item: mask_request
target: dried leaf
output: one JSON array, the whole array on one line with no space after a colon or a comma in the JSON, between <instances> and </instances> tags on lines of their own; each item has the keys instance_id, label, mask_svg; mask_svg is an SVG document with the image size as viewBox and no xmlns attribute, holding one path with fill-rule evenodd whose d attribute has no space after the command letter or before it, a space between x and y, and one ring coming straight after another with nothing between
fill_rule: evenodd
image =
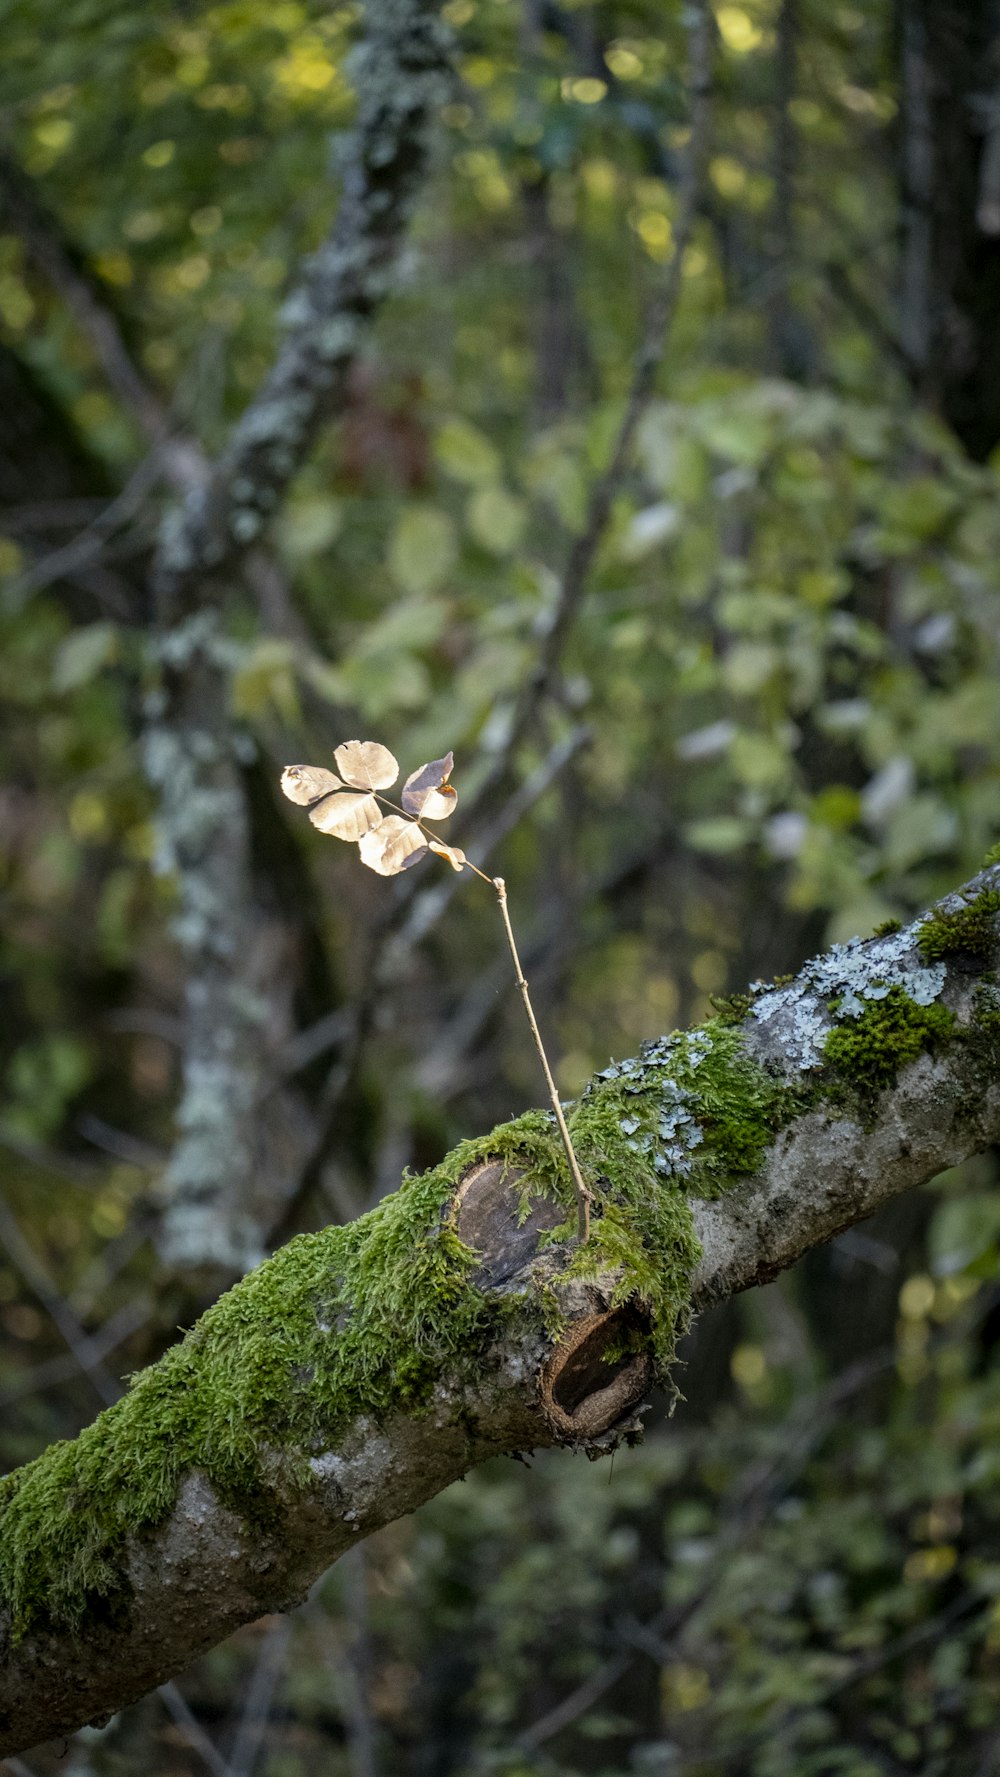
<instances>
[{"instance_id":1,"label":"dried leaf","mask_svg":"<svg viewBox=\"0 0 1000 1777\"><path fill-rule=\"evenodd\" d=\"M466 855L463 850L433 839L428 841L429 850L449 862L454 870L460 873L467 861Z\"/></svg>"},{"instance_id":2,"label":"dried leaf","mask_svg":"<svg viewBox=\"0 0 1000 1777\"><path fill-rule=\"evenodd\" d=\"M385 817L377 829L360 839L359 848L362 861L379 875L390 876L409 868L427 853L428 845L415 822L406 820L396 814Z\"/></svg>"},{"instance_id":3,"label":"dried leaf","mask_svg":"<svg viewBox=\"0 0 1000 1777\"><path fill-rule=\"evenodd\" d=\"M335 761L345 781L354 788L369 791L386 789L395 783L399 770L398 762L388 749L376 742L352 740L338 746L334 753Z\"/></svg>"},{"instance_id":4,"label":"dried leaf","mask_svg":"<svg viewBox=\"0 0 1000 1777\"><path fill-rule=\"evenodd\" d=\"M324 796L344 788L340 779L328 769L303 765L290 765L284 769L281 779L281 788L286 797L301 806L306 806Z\"/></svg>"},{"instance_id":5,"label":"dried leaf","mask_svg":"<svg viewBox=\"0 0 1000 1777\"><path fill-rule=\"evenodd\" d=\"M320 831L347 841L359 841L383 823L383 813L374 795L342 789L338 794L326 797L309 811L309 819Z\"/></svg>"},{"instance_id":6,"label":"dried leaf","mask_svg":"<svg viewBox=\"0 0 1000 1777\"><path fill-rule=\"evenodd\" d=\"M445 756L420 767L407 778L401 794L402 807L410 814L434 821L446 819L453 811L457 802L457 791L446 781L452 772L454 761L453 753L449 751Z\"/></svg>"}]
</instances>

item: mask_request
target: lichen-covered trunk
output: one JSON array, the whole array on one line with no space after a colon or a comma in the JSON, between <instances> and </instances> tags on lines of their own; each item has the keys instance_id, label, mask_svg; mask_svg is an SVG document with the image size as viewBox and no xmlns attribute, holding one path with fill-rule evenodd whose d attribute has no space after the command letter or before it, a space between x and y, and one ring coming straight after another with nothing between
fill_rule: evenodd
<instances>
[{"instance_id":1,"label":"lichen-covered trunk","mask_svg":"<svg viewBox=\"0 0 1000 1777\"><path fill-rule=\"evenodd\" d=\"M592 1080L569 1120L595 1202L590 1243L576 1244L572 1187L552 1115L534 1111L455 1151L357 1223L299 1237L218 1301L189 1334L73 1443L59 1444L0 1485L0 1754L112 1714L247 1619L295 1603L325 1566L354 1541L417 1505L490 1454L561 1442L598 1453L637 1432L637 1409L655 1373L668 1374L675 1343L694 1309L773 1276L812 1246L1000 1137L1000 992L993 983L1000 910L1000 867L993 867L909 929L835 948L781 988L757 985L702 1029L657 1040Z\"/></svg>"}]
</instances>

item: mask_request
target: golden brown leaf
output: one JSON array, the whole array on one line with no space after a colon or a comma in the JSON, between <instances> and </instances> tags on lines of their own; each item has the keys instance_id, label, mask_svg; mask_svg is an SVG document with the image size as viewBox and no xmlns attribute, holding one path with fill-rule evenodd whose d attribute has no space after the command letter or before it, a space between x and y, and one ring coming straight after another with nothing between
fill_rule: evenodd
<instances>
[{"instance_id":1,"label":"golden brown leaf","mask_svg":"<svg viewBox=\"0 0 1000 1777\"><path fill-rule=\"evenodd\" d=\"M388 788L395 783L399 770L398 762L388 749L376 742L352 740L338 746L334 753L336 764L345 781L354 788L367 791L374 791Z\"/></svg>"},{"instance_id":2,"label":"golden brown leaf","mask_svg":"<svg viewBox=\"0 0 1000 1777\"><path fill-rule=\"evenodd\" d=\"M397 815L389 815L383 819L378 828L359 839L359 849L362 861L378 874L385 876L397 874L415 864L428 851L428 845L415 822L406 820Z\"/></svg>"},{"instance_id":3,"label":"golden brown leaf","mask_svg":"<svg viewBox=\"0 0 1000 1777\"><path fill-rule=\"evenodd\" d=\"M429 850L448 861L454 870L461 872L467 861L466 854L459 848L450 846L437 840L432 839L427 842Z\"/></svg>"},{"instance_id":4,"label":"golden brown leaf","mask_svg":"<svg viewBox=\"0 0 1000 1777\"><path fill-rule=\"evenodd\" d=\"M284 769L281 779L281 788L286 797L301 806L306 806L323 796L343 789L344 785L334 773L324 768L301 765L290 765Z\"/></svg>"},{"instance_id":5,"label":"golden brown leaf","mask_svg":"<svg viewBox=\"0 0 1000 1777\"><path fill-rule=\"evenodd\" d=\"M457 791L446 781L452 771L454 762L453 753L449 751L445 756L421 766L408 777L403 787L401 798L402 806L409 814L433 821L449 818L457 803Z\"/></svg>"},{"instance_id":6,"label":"golden brown leaf","mask_svg":"<svg viewBox=\"0 0 1000 1777\"><path fill-rule=\"evenodd\" d=\"M374 795L342 789L338 794L327 797L309 810L309 819L320 831L347 841L359 841L383 823L383 813Z\"/></svg>"}]
</instances>

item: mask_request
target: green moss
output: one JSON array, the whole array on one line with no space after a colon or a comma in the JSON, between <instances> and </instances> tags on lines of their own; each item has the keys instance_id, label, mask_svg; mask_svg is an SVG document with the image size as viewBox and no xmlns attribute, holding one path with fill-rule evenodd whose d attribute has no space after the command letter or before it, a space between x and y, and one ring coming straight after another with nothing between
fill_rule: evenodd
<instances>
[{"instance_id":1,"label":"green moss","mask_svg":"<svg viewBox=\"0 0 1000 1777\"><path fill-rule=\"evenodd\" d=\"M994 1041L1000 1039L1000 991L993 982L985 982L977 990L973 1000L972 1017L972 1029L980 1031Z\"/></svg>"},{"instance_id":2,"label":"green moss","mask_svg":"<svg viewBox=\"0 0 1000 1777\"><path fill-rule=\"evenodd\" d=\"M457 1180L480 1158L500 1155L530 1168L529 1186L572 1203L572 1186L551 1116L534 1111L475 1141L462 1143L433 1171L414 1179L356 1223L297 1238L225 1295L162 1360L134 1378L127 1394L71 1443L57 1443L31 1464L0 1481L0 1594L9 1603L18 1635L40 1620L78 1625L88 1612L106 1615L127 1605L122 1557L126 1535L157 1525L169 1512L186 1471L203 1470L222 1500L251 1520L266 1517L273 1484L261 1470L261 1449L282 1455L286 1484L312 1485L308 1459L358 1414L421 1408L443 1366L482 1372L482 1354L505 1320L517 1315L557 1331L554 1293L541 1288L530 1298L484 1294L469 1281L477 1259L459 1240L445 1212ZM595 1269L620 1265L619 1299L638 1298L651 1318L657 1351L668 1360L686 1313L690 1272L699 1255L689 1212L680 1193L659 1183L590 1110L576 1123L582 1158L599 1185L588 1263Z\"/></svg>"},{"instance_id":3,"label":"green moss","mask_svg":"<svg viewBox=\"0 0 1000 1777\"><path fill-rule=\"evenodd\" d=\"M863 1092L877 1091L892 1084L900 1068L923 1052L945 1040L954 1030L954 1017L948 1009L938 1004L920 1006L899 985L889 989L883 999L866 1001L864 1012L839 1024L825 1037L824 1052L826 1058L851 1085Z\"/></svg>"},{"instance_id":4,"label":"green moss","mask_svg":"<svg viewBox=\"0 0 1000 1777\"><path fill-rule=\"evenodd\" d=\"M711 995L710 1000L716 1020L722 1024L735 1025L743 1022L752 1008L755 996L747 991L743 991L724 996Z\"/></svg>"},{"instance_id":5,"label":"green moss","mask_svg":"<svg viewBox=\"0 0 1000 1777\"><path fill-rule=\"evenodd\" d=\"M623 1267L617 1300L636 1297L652 1315L654 1349L663 1375L668 1371L678 1335L687 1325L688 1280L699 1253L687 1200L689 1196L713 1197L758 1167L776 1131L800 1109L798 1092L771 1076L748 1055L738 1031L715 1019L701 1029L646 1046L638 1061L608 1080L592 1082L569 1121L573 1140L588 1175L603 1170L615 1179L589 1246L574 1253L572 1272L588 1276L609 1265ZM674 1176L663 1176L663 1088L682 1094L689 1129Z\"/></svg>"},{"instance_id":6,"label":"green moss","mask_svg":"<svg viewBox=\"0 0 1000 1777\"><path fill-rule=\"evenodd\" d=\"M917 929L917 942L924 958L934 962L956 952L964 952L975 958L987 957L997 946L996 916L1000 910L1000 891L984 888L974 898L953 911L937 909Z\"/></svg>"},{"instance_id":7,"label":"green moss","mask_svg":"<svg viewBox=\"0 0 1000 1777\"><path fill-rule=\"evenodd\" d=\"M1000 864L1000 842L997 842L988 850L983 859L981 867L985 868Z\"/></svg>"},{"instance_id":8,"label":"green moss","mask_svg":"<svg viewBox=\"0 0 1000 1777\"><path fill-rule=\"evenodd\" d=\"M894 916L890 916L875 927L872 935L877 938L891 936L902 929L902 923L900 919Z\"/></svg>"},{"instance_id":9,"label":"green moss","mask_svg":"<svg viewBox=\"0 0 1000 1777\"><path fill-rule=\"evenodd\" d=\"M135 1377L127 1394L72 1442L54 1445L35 1462L0 1481L0 1593L10 1606L18 1635L40 1620L79 1625L88 1614L107 1617L129 1605L122 1559L126 1536L155 1526L170 1512L185 1473L203 1471L220 1498L251 1522L266 1522L273 1506L276 1457L284 1487L314 1485L308 1459L362 1411L376 1419L398 1410L420 1411L443 1368L481 1376L484 1353L512 1318L557 1335L560 1323L558 1276L521 1295L481 1292L471 1280L477 1257L462 1244L446 1211L458 1179L479 1159L499 1156L528 1169L521 1189L553 1196L567 1206L567 1223L551 1237L570 1240L569 1272L581 1277L617 1272L615 1301L634 1301L648 1318L655 1355L665 1374L688 1318L691 1275L700 1255L687 1195L712 1195L758 1164L775 1130L797 1109L796 1097L746 1055L739 1032L714 1022L700 1030L647 1045L643 1055L592 1084L570 1116L573 1139L595 1196L591 1242L574 1247L575 1199L553 1117L537 1110L454 1149L438 1167L415 1179L354 1224L298 1237L224 1296L160 1362ZM664 1159L665 1116L684 1126L669 1163Z\"/></svg>"}]
</instances>

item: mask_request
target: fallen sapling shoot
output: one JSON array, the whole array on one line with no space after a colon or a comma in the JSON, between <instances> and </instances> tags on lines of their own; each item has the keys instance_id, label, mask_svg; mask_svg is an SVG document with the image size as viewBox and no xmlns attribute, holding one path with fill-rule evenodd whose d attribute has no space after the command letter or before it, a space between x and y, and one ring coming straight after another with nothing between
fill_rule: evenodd
<instances>
[{"instance_id":1,"label":"fallen sapling shoot","mask_svg":"<svg viewBox=\"0 0 1000 1777\"><path fill-rule=\"evenodd\" d=\"M405 781L397 805L383 794L396 783L400 768L393 754L379 742L351 740L333 750L337 772L321 767L291 764L282 772L281 787L287 798L307 809L311 822L322 832L358 845L362 862L381 876L393 876L411 867L430 852L446 860L457 873L467 868L495 890L518 986L569 1165L577 1200L579 1242L589 1241L590 1196L571 1139L529 995L511 923L504 878L491 878L470 861L460 848L447 845L424 825L449 818L457 803L457 792L449 781L454 764L453 753L418 767Z\"/></svg>"}]
</instances>

